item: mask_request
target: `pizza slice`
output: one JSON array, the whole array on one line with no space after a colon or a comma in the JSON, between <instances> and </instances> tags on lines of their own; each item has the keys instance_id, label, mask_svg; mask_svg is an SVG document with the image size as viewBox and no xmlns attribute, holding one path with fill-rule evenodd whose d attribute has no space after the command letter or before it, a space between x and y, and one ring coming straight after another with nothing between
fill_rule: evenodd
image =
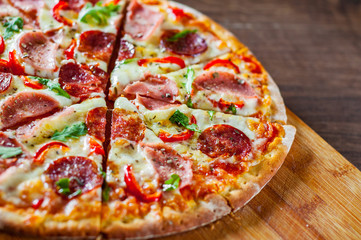
<instances>
[{"instance_id":1,"label":"pizza slice","mask_svg":"<svg viewBox=\"0 0 361 240\"><path fill-rule=\"evenodd\" d=\"M114 100L122 93L122 84L127 81L139 80L139 74L150 71L153 74L162 74L181 69L188 65L203 62L233 50L243 47L231 34L222 30L218 25L202 14L180 4L166 1L148 1L132 0L127 8L127 13L125 19L124 34L120 40L120 46L116 66L111 76L111 81L110 98ZM123 71L131 72L128 76L124 77ZM130 62L135 62L135 64L126 64Z\"/></svg>"},{"instance_id":2,"label":"pizza slice","mask_svg":"<svg viewBox=\"0 0 361 240\"><path fill-rule=\"evenodd\" d=\"M208 113L207 111L190 109L184 105L161 110L147 110L136 101L135 105L125 98L119 97L115 103L112 126L112 141L107 164L107 195L103 210L102 230L108 237L149 237L183 231L206 224L240 208L261 190L275 173L282 163L294 136L294 129L289 126L284 126L254 118L247 118L220 113Z\"/></svg>"},{"instance_id":3,"label":"pizza slice","mask_svg":"<svg viewBox=\"0 0 361 240\"><path fill-rule=\"evenodd\" d=\"M97 236L100 230L101 196L101 188L103 180L102 162L104 155L102 144L105 137L105 120L106 106L104 100L100 98L94 98L72 106L52 116L39 120L15 130L0 131L0 225L1 231L38 236L76 236L80 237Z\"/></svg>"}]
</instances>

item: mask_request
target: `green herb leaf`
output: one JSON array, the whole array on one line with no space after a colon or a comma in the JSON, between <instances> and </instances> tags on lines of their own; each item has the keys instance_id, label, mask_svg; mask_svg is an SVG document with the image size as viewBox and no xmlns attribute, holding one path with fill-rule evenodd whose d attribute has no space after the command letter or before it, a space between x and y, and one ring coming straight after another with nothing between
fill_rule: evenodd
<instances>
[{"instance_id":1,"label":"green herb leaf","mask_svg":"<svg viewBox=\"0 0 361 240\"><path fill-rule=\"evenodd\" d=\"M36 80L43 85L47 87L54 92L61 96L63 96L69 99L70 99L70 97L68 93L64 90L61 88L60 84L53 81L49 79L42 78L33 76L29 76L30 79Z\"/></svg>"},{"instance_id":2,"label":"green herb leaf","mask_svg":"<svg viewBox=\"0 0 361 240\"><path fill-rule=\"evenodd\" d=\"M178 41L180 38L184 38L186 36L191 33L195 33L198 31L196 30L184 30L182 31L177 33L171 37L167 39L167 41L172 42Z\"/></svg>"},{"instance_id":3,"label":"green herb leaf","mask_svg":"<svg viewBox=\"0 0 361 240\"><path fill-rule=\"evenodd\" d=\"M13 157L19 155L19 154L23 153L22 148L20 147L10 147L0 146L0 157L4 159Z\"/></svg>"},{"instance_id":4,"label":"green herb leaf","mask_svg":"<svg viewBox=\"0 0 361 240\"><path fill-rule=\"evenodd\" d=\"M172 174L170 178L171 179L166 180L163 185L163 191L171 191L177 189L179 186L180 179L179 175L175 174Z\"/></svg>"},{"instance_id":5,"label":"green herb leaf","mask_svg":"<svg viewBox=\"0 0 361 240\"><path fill-rule=\"evenodd\" d=\"M226 111L227 112L231 111L233 115L234 113L234 116L237 112L235 105L232 103L228 108Z\"/></svg>"},{"instance_id":6,"label":"green herb leaf","mask_svg":"<svg viewBox=\"0 0 361 240\"><path fill-rule=\"evenodd\" d=\"M59 188L59 193L63 194L64 195L69 195L71 192L69 186L70 181L69 178L61 178L63 179L59 179L56 183L56 184Z\"/></svg>"},{"instance_id":7,"label":"green herb leaf","mask_svg":"<svg viewBox=\"0 0 361 240\"><path fill-rule=\"evenodd\" d=\"M108 22L108 18L114 15L119 11L120 7L119 5L115 5L112 3L109 4L104 6L103 5L102 1L99 2L93 6L92 5L91 3L87 3L83 9L81 11L79 15L79 18L81 22L93 25L106 25Z\"/></svg>"},{"instance_id":8,"label":"green herb leaf","mask_svg":"<svg viewBox=\"0 0 361 240\"><path fill-rule=\"evenodd\" d=\"M15 33L19 33L23 28L23 19L19 17L5 17L5 21L3 25L5 27L5 31L3 35L3 37L5 40L11 38L14 34Z\"/></svg>"},{"instance_id":9,"label":"green herb leaf","mask_svg":"<svg viewBox=\"0 0 361 240\"><path fill-rule=\"evenodd\" d=\"M138 60L138 58L131 58L129 59L125 59L119 62L118 65L118 66L121 65L127 64Z\"/></svg>"},{"instance_id":10,"label":"green herb leaf","mask_svg":"<svg viewBox=\"0 0 361 240\"><path fill-rule=\"evenodd\" d=\"M186 104L189 108L193 108L193 105L191 97L188 97Z\"/></svg>"},{"instance_id":11,"label":"green herb leaf","mask_svg":"<svg viewBox=\"0 0 361 240\"><path fill-rule=\"evenodd\" d=\"M105 181L102 193L102 198L104 202L110 201L109 200L109 194L111 189L110 188L109 186Z\"/></svg>"},{"instance_id":12,"label":"green herb leaf","mask_svg":"<svg viewBox=\"0 0 361 240\"><path fill-rule=\"evenodd\" d=\"M102 170L104 169L100 168L99 167L99 171L103 178L106 178L106 172Z\"/></svg>"},{"instance_id":13,"label":"green herb leaf","mask_svg":"<svg viewBox=\"0 0 361 240\"><path fill-rule=\"evenodd\" d=\"M66 126L61 132L56 131L52 137L51 138L51 139L56 140L63 141L63 142L67 141L68 138L73 138L78 139L80 135L81 136L85 135L87 132L87 127L85 123L77 123L70 126Z\"/></svg>"},{"instance_id":14,"label":"green herb leaf","mask_svg":"<svg viewBox=\"0 0 361 240\"><path fill-rule=\"evenodd\" d=\"M196 128L198 128L199 127L195 124L189 124L189 118L184 114L178 110L176 110L172 116L169 119L171 122L182 126L192 131L197 132L202 132Z\"/></svg>"},{"instance_id":15,"label":"green herb leaf","mask_svg":"<svg viewBox=\"0 0 361 240\"><path fill-rule=\"evenodd\" d=\"M187 93L190 94L191 94L192 90L192 85L195 78L195 72L193 68L189 67L187 67L187 72L185 76L187 80L186 85L185 85Z\"/></svg>"},{"instance_id":16,"label":"green herb leaf","mask_svg":"<svg viewBox=\"0 0 361 240\"><path fill-rule=\"evenodd\" d=\"M215 114L215 111L211 110L209 112L208 110L209 117L210 115L210 120L213 121L213 118Z\"/></svg>"}]
</instances>

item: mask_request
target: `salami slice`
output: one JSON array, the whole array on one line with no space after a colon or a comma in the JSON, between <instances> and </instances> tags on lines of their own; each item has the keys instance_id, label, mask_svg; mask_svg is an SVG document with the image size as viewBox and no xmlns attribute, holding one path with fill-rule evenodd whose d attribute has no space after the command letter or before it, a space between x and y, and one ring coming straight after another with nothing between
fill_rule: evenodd
<instances>
[{"instance_id":1,"label":"salami slice","mask_svg":"<svg viewBox=\"0 0 361 240\"><path fill-rule=\"evenodd\" d=\"M141 104L146 108L150 110L163 109L177 105L180 105L177 103L171 103L159 100L153 99L148 97L144 97L139 95L138 94L137 99L139 102Z\"/></svg>"},{"instance_id":2,"label":"salami slice","mask_svg":"<svg viewBox=\"0 0 361 240\"><path fill-rule=\"evenodd\" d=\"M89 111L86 118L86 122L88 133L103 142L105 141L105 135L106 119L106 115L107 109L104 107L99 107L93 109Z\"/></svg>"},{"instance_id":3,"label":"salami slice","mask_svg":"<svg viewBox=\"0 0 361 240\"><path fill-rule=\"evenodd\" d=\"M193 56L200 54L204 52L208 49L208 46L205 40L198 34L194 32L190 32L188 33L184 36L180 37L175 40L169 40L173 37L180 31L176 30L168 30L163 33L163 34L161 38L161 45L168 50L178 55Z\"/></svg>"},{"instance_id":4,"label":"salami slice","mask_svg":"<svg viewBox=\"0 0 361 240\"><path fill-rule=\"evenodd\" d=\"M144 133L146 128L144 123L143 122L137 114L132 114L121 109L113 109L111 137L113 140L119 137L124 138L130 141L134 141L137 142L141 141L144 137Z\"/></svg>"},{"instance_id":5,"label":"salami slice","mask_svg":"<svg viewBox=\"0 0 361 240\"><path fill-rule=\"evenodd\" d=\"M149 74L146 74L142 80L133 83L127 86L124 90L125 93L131 95L139 95L170 103L173 103L178 95L178 88L175 82L171 81L163 76L157 76Z\"/></svg>"},{"instance_id":6,"label":"salami slice","mask_svg":"<svg viewBox=\"0 0 361 240\"><path fill-rule=\"evenodd\" d=\"M84 52L85 55L90 58L94 59L98 59L106 62L107 64L109 61L114 47L114 43L116 38L115 34L111 33L107 33L97 30L93 30L91 31L87 31L81 34L79 40L79 44L78 51L80 52Z\"/></svg>"},{"instance_id":7,"label":"salami slice","mask_svg":"<svg viewBox=\"0 0 361 240\"><path fill-rule=\"evenodd\" d=\"M137 0L132 0L128 7L128 11L124 28L125 32L132 36L135 40L147 40L156 30L163 20L163 16L160 12L156 12L141 4L139 4Z\"/></svg>"},{"instance_id":8,"label":"salami slice","mask_svg":"<svg viewBox=\"0 0 361 240\"><path fill-rule=\"evenodd\" d=\"M232 156L236 156L241 158L246 156L250 153L252 148L250 139L240 130L229 125L222 124L220 125L215 125L204 130L199 137L197 146L200 151L212 158L227 158Z\"/></svg>"},{"instance_id":9,"label":"salami slice","mask_svg":"<svg viewBox=\"0 0 361 240\"><path fill-rule=\"evenodd\" d=\"M163 143L156 144L144 144L144 152L145 150L147 160L151 163L159 175L162 182L168 180L172 174L178 174L181 180L180 188L187 186L191 183L193 175L192 169L192 165L191 161L183 157L177 153L174 149Z\"/></svg>"},{"instance_id":10,"label":"salami slice","mask_svg":"<svg viewBox=\"0 0 361 240\"><path fill-rule=\"evenodd\" d=\"M60 106L58 101L48 95L38 92L32 92L21 92L15 95L8 98L3 104L1 108L0 118L2 123L1 129L4 129L16 126L35 119L52 113L58 110Z\"/></svg>"},{"instance_id":11,"label":"salami slice","mask_svg":"<svg viewBox=\"0 0 361 240\"><path fill-rule=\"evenodd\" d=\"M220 93L218 92L229 93L237 96L246 97L257 97L257 96L253 88L245 81L240 79L235 75L231 73L225 72L221 72L207 71L199 76L194 80L193 85L197 90L205 90Z\"/></svg>"},{"instance_id":12,"label":"salami slice","mask_svg":"<svg viewBox=\"0 0 361 240\"><path fill-rule=\"evenodd\" d=\"M43 32L37 31L29 32L23 34L19 40L18 45L23 61L30 65L36 69L45 70L54 70L56 67L56 50L58 45L50 40Z\"/></svg>"},{"instance_id":13,"label":"salami slice","mask_svg":"<svg viewBox=\"0 0 361 240\"><path fill-rule=\"evenodd\" d=\"M89 158L77 156L70 156L58 159L49 165L45 173L49 178L52 186L55 191L64 198L67 199L74 197L74 193L85 193L90 191L102 185L103 179L99 173L97 165L91 160ZM62 179L69 179L69 192L65 194L65 193L60 191L59 187L56 183Z\"/></svg>"},{"instance_id":14,"label":"salami slice","mask_svg":"<svg viewBox=\"0 0 361 240\"><path fill-rule=\"evenodd\" d=\"M71 95L75 97L79 97L82 101L87 98L93 93L100 93L104 90L108 78L108 74L102 70L96 67L91 67L89 68L83 65L79 65L71 62L62 66L59 73L59 82L62 87Z\"/></svg>"},{"instance_id":15,"label":"salami slice","mask_svg":"<svg viewBox=\"0 0 361 240\"><path fill-rule=\"evenodd\" d=\"M4 73L0 72L0 93L2 93L6 91L10 86L12 81L12 75L9 73Z\"/></svg>"}]
</instances>

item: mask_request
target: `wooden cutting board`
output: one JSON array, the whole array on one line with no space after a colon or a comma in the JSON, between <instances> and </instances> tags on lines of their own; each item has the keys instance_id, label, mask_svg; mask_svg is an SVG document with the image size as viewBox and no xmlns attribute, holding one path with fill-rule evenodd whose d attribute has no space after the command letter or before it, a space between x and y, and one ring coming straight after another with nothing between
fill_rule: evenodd
<instances>
[{"instance_id":1,"label":"wooden cutting board","mask_svg":"<svg viewBox=\"0 0 361 240\"><path fill-rule=\"evenodd\" d=\"M161 239L166 240L196 239L200 240L267 239L361 239L361 172L343 157L294 114L288 110L289 123L297 127L297 133L293 146L283 165L276 175L260 193L242 209L234 214L229 215L212 224L195 230ZM20 239L0 234L0 239Z\"/></svg>"}]
</instances>

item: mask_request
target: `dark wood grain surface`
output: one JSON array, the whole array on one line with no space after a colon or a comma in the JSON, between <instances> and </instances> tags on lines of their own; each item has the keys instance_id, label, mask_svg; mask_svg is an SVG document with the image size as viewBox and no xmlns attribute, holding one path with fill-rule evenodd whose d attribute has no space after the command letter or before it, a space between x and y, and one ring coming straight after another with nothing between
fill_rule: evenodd
<instances>
[{"instance_id":1,"label":"dark wood grain surface","mask_svg":"<svg viewBox=\"0 0 361 240\"><path fill-rule=\"evenodd\" d=\"M206 14L232 32L245 44L249 47L273 77L279 86L287 106L345 157L361 170L361 0L217 0L177 0L180 2L190 6Z\"/></svg>"}]
</instances>

